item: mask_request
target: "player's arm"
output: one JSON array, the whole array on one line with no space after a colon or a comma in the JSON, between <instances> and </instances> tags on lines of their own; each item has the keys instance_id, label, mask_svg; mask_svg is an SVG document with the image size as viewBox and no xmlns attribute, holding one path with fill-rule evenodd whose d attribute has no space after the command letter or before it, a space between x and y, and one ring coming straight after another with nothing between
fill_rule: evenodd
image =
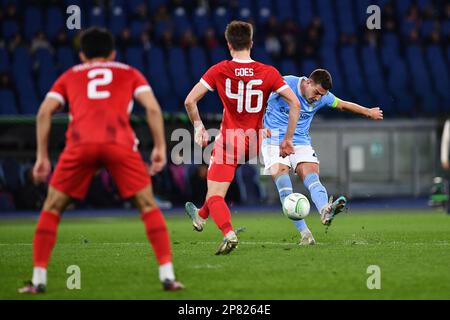
<instances>
[{"instance_id":1,"label":"player's arm","mask_svg":"<svg viewBox=\"0 0 450 320\"><path fill-rule=\"evenodd\" d=\"M362 115L370 119L375 120L382 120L383 118L383 112L379 107L371 108L367 108L359 105L355 103L342 100L336 98L338 102L337 101L336 109L350 112Z\"/></svg>"},{"instance_id":2,"label":"player's arm","mask_svg":"<svg viewBox=\"0 0 450 320\"><path fill-rule=\"evenodd\" d=\"M36 135L37 143L36 162L33 168L33 176L36 182L45 182L50 174L51 166L48 150L48 144L51 127L51 117L61 106L61 102L57 99L47 96L42 103L36 117Z\"/></svg>"},{"instance_id":3,"label":"player's arm","mask_svg":"<svg viewBox=\"0 0 450 320\"><path fill-rule=\"evenodd\" d=\"M195 133L195 142L201 146L207 146L209 138L200 116L197 104L204 96L208 92L208 88L203 84L199 81L193 88L186 98L185 101L185 107L190 120L194 127Z\"/></svg>"},{"instance_id":4,"label":"player's arm","mask_svg":"<svg viewBox=\"0 0 450 320\"><path fill-rule=\"evenodd\" d=\"M443 169L448 170L450 169L449 160L450 136L450 120L447 120L444 126L441 143L441 162Z\"/></svg>"},{"instance_id":5,"label":"player's arm","mask_svg":"<svg viewBox=\"0 0 450 320\"><path fill-rule=\"evenodd\" d=\"M146 112L147 123L151 132L154 144L151 156L150 174L153 175L161 171L167 162L166 150L166 146L163 117L159 103L151 90L141 91L136 97L136 100L145 108Z\"/></svg>"},{"instance_id":6,"label":"player's arm","mask_svg":"<svg viewBox=\"0 0 450 320\"><path fill-rule=\"evenodd\" d=\"M284 140L281 144L280 149L280 156L285 157L294 153L293 138L297 124L300 114L300 106L301 108L300 102L295 94L289 86L285 89L278 93L286 102L289 106L290 109L289 114L288 125Z\"/></svg>"}]
</instances>

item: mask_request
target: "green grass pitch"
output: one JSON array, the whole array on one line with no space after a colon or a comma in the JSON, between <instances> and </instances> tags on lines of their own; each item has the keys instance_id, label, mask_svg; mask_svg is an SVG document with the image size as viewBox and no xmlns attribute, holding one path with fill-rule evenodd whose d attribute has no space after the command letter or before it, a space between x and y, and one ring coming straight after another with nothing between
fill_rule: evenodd
<instances>
[{"instance_id":1,"label":"green grass pitch","mask_svg":"<svg viewBox=\"0 0 450 320\"><path fill-rule=\"evenodd\" d=\"M350 212L337 217L327 233L321 224L317 213L313 213L306 219L319 244L308 247L299 247L297 234L293 224L280 214L233 213L233 225L246 227L246 231L240 234L240 245L230 256L215 256L214 253L222 237L211 219L203 233L193 232L188 218L170 214L167 219L170 232L177 276L186 286L186 290L173 293L162 292L157 275L157 265L144 233L144 226L137 216L133 218L77 218L71 213L63 219L59 229L58 239L49 268L48 292L39 296L24 296L16 293L17 288L31 276L31 245L35 219L0 220L0 299L296 299L450 299L450 216L432 211L411 210L407 211ZM81 270L81 290L69 290L66 286L69 265L78 265ZM381 289L369 290L367 286L367 267L375 264L381 269Z\"/></svg>"}]
</instances>

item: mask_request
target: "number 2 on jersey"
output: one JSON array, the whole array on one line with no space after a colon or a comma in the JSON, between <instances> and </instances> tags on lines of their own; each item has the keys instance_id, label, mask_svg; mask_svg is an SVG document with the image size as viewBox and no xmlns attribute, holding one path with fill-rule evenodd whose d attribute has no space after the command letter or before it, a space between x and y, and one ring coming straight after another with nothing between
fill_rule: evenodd
<instances>
[{"instance_id":1,"label":"number 2 on jersey","mask_svg":"<svg viewBox=\"0 0 450 320\"><path fill-rule=\"evenodd\" d=\"M112 72L110 69L100 68L98 69L93 69L88 72L87 77L92 80L88 81L87 94L89 99L106 99L110 97L110 92L106 90L99 91L97 87L99 86L103 86L107 85L111 83L113 78ZM102 77L95 78L100 75Z\"/></svg>"},{"instance_id":2,"label":"number 2 on jersey","mask_svg":"<svg viewBox=\"0 0 450 320\"><path fill-rule=\"evenodd\" d=\"M245 99L245 108L246 112L251 113L257 113L261 111L263 106L263 92L260 90L253 89L253 85L260 85L264 82L261 80L250 80L245 87L244 81L240 80L238 82L238 93L231 93L231 79L227 78L225 84L227 97L237 100L237 109L238 113L242 113L244 109L244 85L246 90ZM252 107L252 96L257 96L257 102L255 107Z\"/></svg>"}]
</instances>

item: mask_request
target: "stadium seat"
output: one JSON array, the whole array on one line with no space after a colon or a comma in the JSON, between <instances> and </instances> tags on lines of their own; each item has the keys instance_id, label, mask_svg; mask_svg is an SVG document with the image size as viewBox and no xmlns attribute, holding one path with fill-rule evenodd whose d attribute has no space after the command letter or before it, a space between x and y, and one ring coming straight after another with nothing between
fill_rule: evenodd
<instances>
[{"instance_id":1,"label":"stadium seat","mask_svg":"<svg viewBox=\"0 0 450 320\"><path fill-rule=\"evenodd\" d=\"M175 33L178 37L182 35L187 31L192 29L191 24L186 14L186 10L184 8L180 7L178 9L177 7L173 13L173 20L175 28Z\"/></svg>"},{"instance_id":2,"label":"stadium seat","mask_svg":"<svg viewBox=\"0 0 450 320\"><path fill-rule=\"evenodd\" d=\"M421 105L424 107L422 111L427 114L431 114L438 111L438 104L435 93L427 68L425 64L423 53L421 48L413 45L406 48L406 55L409 66L412 76L412 81L415 91L421 98Z\"/></svg>"},{"instance_id":3,"label":"stadium seat","mask_svg":"<svg viewBox=\"0 0 450 320\"><path fill-rule=\"evenodd\" d=\"M426 56L429 67L430 65L430 70L431 76L433 80L434 86L440 97L444 103L450 106L450 84L449 75L447 71L449 67L450 61L445 62L444 56L439 46L434 45L427 48Z\"/></svg>"},{"instance_id":4,"label":"stadium seat","mask_svg":"<svg viewBox=\"0 0 450 320\"><path fill-rule=\"evenodd\" d=\"M16 21L12 20L4 20L2 26L3 34L3 38L6 40L10 40L15 34L19 33L19 27Z\"/></svg>"},{"instance_id":5,"label":"stadium seat","mask_svg":"<svg viewBox=\"0 0 450 320\"><path fill-rule=\"evenodd\" d=\"M141 5L144 4L148 5L147 4L145 0L126 0L128 1L124 1L124 5L126 2L127 7L126 9L131 13L132 13L136 12L137 8Z\"/></svg>"},{"instance_id":6,"label":"stadium seat","mask_svg":"<svg viewBox=\"0 0 450 320\"><path fill-rule=\"evenodd\" d=\"M324 35L322 40L324 44L331 45L335 45L338 39L336 24L335 15L332 9L332 2L329 0L317 0L317 9L320 17L323 24L324 30Z\"/></svg>"},{"instance_id":7,"label":"stadium seat","mask_svg":"<svg viewBox=\"0 0 450 320\"><path fill-rule=\"evenodd\" d=\"M189 65L192 82L193 85L198 82L203 75L208 69L209 65L207 61L206 54L203 48L199 47L193 47L189 49L189 54L188 52L189 59L188 63Z\"/></svg>"},{"instance_id":8,"label":"stadium seat","mask_svg":"<svg viewBox=\"0 0 450 320\"><path fill-rule=\"evenodd\" d=\"M352 100L360 103L364 105L373 105L373 100L369 96L366 88L366 84L364 81L363 76L355 46L344 46L340 48L340 60L343 67L345 78L349 93L351 94Z\"/></svg>"},{"instance_id":9,"label":"stadium seat","mask_svg":"<svg viewBox=\"0 0 450 320\"><path fill-rule=\"evenodd\" d=\"M131 22L130 27L130 35L132 39L137 40L138 40L142 32L145 31L146 26L144 22L143 21L135 20Z\"/></svg>"},{"instance_id":10,"label":"stadium seat","mask_svg":"<svg viewBox=\"0 0 450 320\"><path fill-rule=\"evenodd\" d=\"M59 31L65 28L65 19L62 12L61 8L54 6L52 6L47 9L45 29L45 32L49 40L54 40Z\"/></svg>"},{"instance_id":11,"label":"stadium seat","mask_svg":"<svg viewBox=\"0 0 450 320\"><path fill-rule=\"evenodd\" d=\"M403 116L409 116L413 115L415 104L415 98L413 94L409 91L410 83L410 76L408 70L404 61L400 59L393 62L392 66L388 70L388 78L387 82L390 92L390 99L392 100L392 104L398 112L397 114Z\"/></svg>"},{"instance_id":12,"label":"stadium seat","mask_svg":"<svg viewBox=\"0 0 450 320\"><path fill-rule=\"evenodd\" d=\"M296 64L292 59L285 59L280 62L280 73L284 76L289 75L293 75L295 76L299 74L297 65Z\"/></svg>"},{"instance_id":13,"label":"stadium seat","mask_svg":"<svg viewBox=\"0 0 450 320\"><path fill-rule=\"evenodd\" d=\"M165 55L162 49L156 46L154 46L148 51L147 56L148 76L148 80L153 89L153 90L161 105L162 110L168 112L173 112L178 110L178 101L172 91L172 87L169 80L168 75L166 68L166 64Z\"/></svg>"},{"instance_id":14,"label":"stadium seat","mask_svg":"<svg viewBox=\"0 0 450 320\"><path fill-rule=\"evenodd\" d=\"M275 1L276 13L277 16L279 21L282 22L289 19L293 18L293 15L295 11L293 5L292 0L285 0L281 1Z\"/></svg>"},{"instance_id":15,"label":"stadium seat","mask_svg":"<svg viewBox=\"0 0 450 320\"><path fill-rule=\"evenodd\" d=\"M274 65L274 63L272 59L268 53L266 52L265 48L261 46L257 46L252 49L252 57L257 61L270 65Z\"/></svg>"},{"instance_id":16,"label":"stadium seat","mask_svg":"<svg viewBox=\"0 0 450 320\"><path fill-rule=\"evenodd\" d=\"M194 12L192 19L193 19L193 23L195 34L199 37L203 37L205 33L205 32L211 25L210 18L208 14L206 9L203 7L198 7Z\"/></svg>"},{"instance_id":17,"label":"stadium seat","mask_svg":"<svg viewBox=\"0 0 450 320\"><path fill-rule=\"evenodd\" d=\"M382 41L383 45L381 47L381 54L382 62L384 67L387 68L392 65L393 62L398 60L401 59L399 51L400 49L399 41L396 35L392 33L388 33L383 35L383 39Z\"/></svg>"},{"instance_id":18,"label":"stadium seat","mask_svg":"<svg viewBox=\"0 0 450 320\"><path fill-rule=\"evenodd\" d=\"M345 86L344 79L341 72L340 66L338 62L334 47L328 46L323 46L320 51L320 55L323 63L323 67L328 70L331 74L333 79L333 88L332 90L334 94L345 99L349 98L346 89L345 91Z\"/></svg>"},{"instance_id":19,"label":"stadium seat","mask_svg":"<svg viewBox=\"0 0 450 320\"><path fill-rule=\"evenodd\" d=\"M125 53L125 59L126 63L132 66L137 69L143 73L145 73L144 54L142 47L138 46L136 47L130 47L126 48Z\"/></svg>"},{"instance_id":20,"label":"stadium seat","mask_svg":"<svg viewBox=\"0 0 450 320\"><path fill-rule=\"evenodd\" d=\"M123 7L119 6L115 6L111 8L110 15L110 20L109 27L112 33L116 36L120 34L122 30L123 30L127 27L125 13Z\"/></svg>"},{"instance_id":21,"label":"stadium seat","mask_svg":"<svg viewBox=\"0 0 450 320\"><path fill-rule=\"evenodd\" d=\"M32 7L28 7L25 9L24 18L24 31L25 39L29 41L31 41L38 31L43 31L43 22L41 9L33 6Z\"/></svg>"},{"instance_id":22,"label":"stadium seat","mask_svg":"<svg viewBox=\"0 0 450 320\"><path fill-rule=\"evenodd\" d=\"M352 1L350 0L340 0L336 2L335 2L337 9L337 13L338 24L340 28L340 31L347 34L355 34L356 30L355 26L356 26L354 17L353 16L353 8Z\"/></svg>"},{"instance_id":23,"label":"stadium seat","mask_svg":"<svg viewBox=\"0 0 450 320\"><path fill-rule=\"evenodd\" d=\"M256 0L257 19L258 26L262 26L266 23L268 19L274 12L271 0Z\"/></svg>"},{"instance_id":24,"label":"stadium seat","mask_svg":"<svg viewBox=\"0 0 450 320\"><path fill-rule=\"evenodd\" d=\"M296 15L296 19L299 25L303 28L305 28L309 26L309 25L312 21L315 15L313 6L312 1L313 0L303 0L297 2Z\"/></svg>"},{"instance_id":25,"label":"stadium seat","mask_svg":"<svg viewBox=\"0 0 450 320\"><path fill-rule=\"evenodd\" d=\"M210 55L211 63L211 64L215 64L224 60L228 60L232 57L229 57L229 56L223 47L217 46L219 47L216 47L210 51L211 57Z\"/></svg>"},{"instance_id":26,"label":"stadium seat","mask_svg":"<svg viewBox=\"0 0 450 320\"><path fill-rule=\"evenodd\" d=\"M403 18L406 14L408 10L411 6L412 4L412 0L398 0L394 3L395 5L397 14L399 18Z\"/></svg>"},{"instance_id":27,"label":"stadium seat","mask_svg":"<svg viewBox=\"0 0 450 320\"><path fill-rule=\"evenodd\" d=\"M54 58L52 54L49 50L44 48L37 49L34 55L38 70L39 73L56 73L57 69L55 63Z\"/></svg>"},{"instance_id":28,"label":"stadium seat","mask_svg":"<svg viewBox=\"0 0 450 320\"><path fill-rule=\"evenodd\" d=\"M64 72L65 71L76 64L74 54L74 52L72 48L65 46L57 49L56 56L60 70L60 72Z\"/></svg>"},{"instance_id":29,"label":"stadium seat","mask_svg":"<svg viewBox=\"0 0 450 320\"><path fill-rule=\"evenodd\" d=\"M106 18L103 7L98 6L93 6L90 10L89 12L88 23L87 27L93 26L104 27L106 26Z\"/></svg>"},{"instance_id":30,"label":"stadium seat","mask_svg":"<svg viewBox=\"0 0 450 320\"><path fill-rule=\"evenodd\" d=\"M305 76L309 76L314 70L318 68L318 65L316 60L312 59L306 59L302 61L301 66L301 74Z\"/></svg>"},{"instance_id":31,"label":"stadium seat","mask_svg":"<svg viewBox=\"0 0 450 320\"><path fill-rule=\"evenodd\" d=\"M168 1L166 0L147 0L147 5L149 12L155 12L160 6L168 4Z\"/></svg>"},{"instance_id":32,"label":"stadium seat","mask_svg":"<svg viewBox=\"0 0 450 320\"><path fill-rule=\"evenodd\" d=\"M12 66L14 74L15 72L30 73L32 68L30 54L28 48L24 46L19 46L13 51L12 60Z\"/></svg>"},{"instance_id":33,"label":"stadium seat","mask_svg":"<svg viewBox=\"0 0 450 320\"><path fill-rule=\"evenodd\" d=\"M0 73L4 72L8 72L10 68L10 61L8 52L5 48L1 47L0 48Z\"/></svg>"},{"instance_id":34,"label":"stadium seat","mask_svg":"<svg viewBox=\"0 0 450 320\"><path fill-rule=\"evenodd\" d=\"M225 7L219 7L214 11L213 15L213 19L214 25L216 29L216 34L223 34L224 31L231 18L229 10Z\"/></svg>"},{"instance_id":35,"label":"stadium seat","mask_svg":"<svg viewBox=\"0 0 450 320\"><path fill-rule=\"evenodd\" d=\"M381 107L385 113L391 115L391 102L386 94L388 92L383 75L383 71L375 48L371 46L365 46L362 50L362 63L365 74L367 80L366 83L368 90L371 94L375 101L377 106Z\"/></svg>"},{"instance_id":36,"label":"stadium seat","mask_svg":"<svg viewBox=\"0 0 450 320\"><path fill-rule=\"evenodd\" d=\"M187 69L186 58L182 49L178 47L170 48L168 54L168 59L170 62L168 66L169 72L173 85L173 89L178 98L182 105L182 103L189 92L191 88L192 81L189 76L188 70Z\"/></svg>"}]
</instances>

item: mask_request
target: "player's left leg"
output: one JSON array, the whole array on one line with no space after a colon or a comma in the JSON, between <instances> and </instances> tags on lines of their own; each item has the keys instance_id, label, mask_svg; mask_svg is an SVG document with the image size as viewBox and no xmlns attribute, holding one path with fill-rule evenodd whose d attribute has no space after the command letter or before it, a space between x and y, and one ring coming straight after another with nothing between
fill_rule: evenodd
<instances>
[{"instance_id":1,"label":"player's left leg","mask_svg":"<svg viewBox=\"0 0 450 320\"><path fill-rule=\"evenodd\" d=\"M151 180L143 160L140 154L122 146L112 144L108 145L102 145L102 160L108 170L111 174L118 188L120 194L122 198L131 198L134 202L138 209L145 227L147 237L152 247L159 265L159 276L165 290L174 291L184 288L182 284L175 281L175 277L173 269L171 248L169 235L164 217L155 200L151 186Z\"/></svg>"},{"instance_id":2,"label":"player's left leg","mask_svg":"<svg viewBox=\"0 0 450 320\"><path fill-rule=\"evenodd\" d=\"M60 220L60 216L69 204L71 200L70 196L50 186L36 227L33 243L33 273L32 280L26 283L24 287L19 289L19 293L33 293L33 294L45 292L47 281L47 269L53 248L56 242L58 228Z\"/></svg>"},{"instance_id":3,"label":"player's left leg","mask_svg":"<svg viewBox=\"0 0 450 320\"><path fill-rule=\"evenodd\" d=\"M136 193L132 198L138 209L141 214L141 218L144 223L147 237L152 246L159 264L159 278L163 286L164 290L171 291L175 291L184 288L184 287L181 283L176 281L172 260L172 255L169 235L164 217L161 211L157 205L153 195L151 185L148 186Z\"/></svg>"}]
</instances>

